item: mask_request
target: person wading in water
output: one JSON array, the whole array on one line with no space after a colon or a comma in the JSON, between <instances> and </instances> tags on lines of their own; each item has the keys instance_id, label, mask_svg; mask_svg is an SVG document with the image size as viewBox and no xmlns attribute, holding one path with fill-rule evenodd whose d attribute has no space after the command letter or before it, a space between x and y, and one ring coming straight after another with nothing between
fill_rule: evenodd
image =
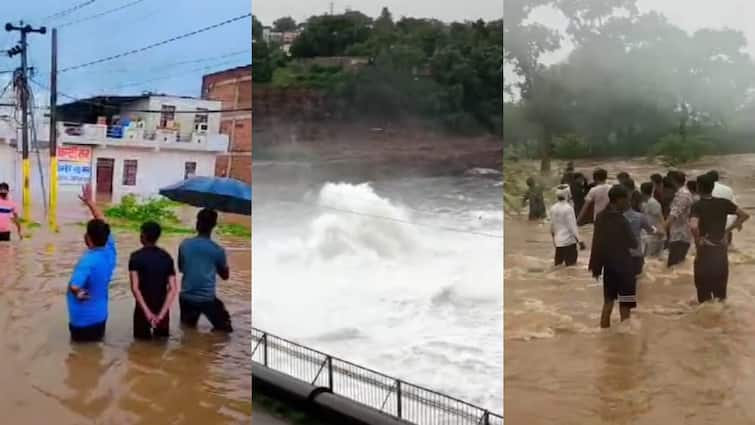
<instances>
[{"instance_id":1,"label":"person wading in water","mask_svg":"<svg viewBox=\"0 0 755 425\"><path fill-rule=\"evenodd\" d=\"M727 288L729 271L727 234L736 228L740 227L750 216L728 199L714 197L713 193L715 181L711 175L707 174L699 177L697 186L701 199L692 205L689 224L697 250L694 266L694 280L697 292L697 297L700 304L714 299L725 300L727 295ZM736 215L735 221L727 228L727 219L728 215Z\"/></svg>"},{"instance_id":2,"label":"person wading in water","mask_svg":"<svg viewBox=\"0 0 755 425\"><path fill-rule=\"evenodd\" d=\"M608 192L609 204L598 216L595 222L589 268L594 278L598 279L603 275L604 301L600 323L601 328L610 328L610 319L615 301L618 300L621 322L630 318L631 309L636 308L636 285L635 266L631 254L631 250L639 248L638 243L624 215L629 206L628 194L626 188L621 185L614 185Z\"/></svg>"}]
</instances>

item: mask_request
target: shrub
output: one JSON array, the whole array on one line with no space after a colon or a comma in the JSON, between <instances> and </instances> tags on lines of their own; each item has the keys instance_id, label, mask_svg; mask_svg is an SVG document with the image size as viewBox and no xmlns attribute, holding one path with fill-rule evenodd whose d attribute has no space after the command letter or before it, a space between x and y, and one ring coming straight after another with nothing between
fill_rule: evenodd
<instances>
[{"instance_id":1,"label":"shrub","mask_svg":"<svg viewBox=\"0 0 755 425\"><path fill-rule=\"evenodd\" d=\"M147 199L142 202L134 195L126 195L121 199L121 203L108 208L105 212L106 217L142 223L148 221L155 221L162 224L179 224L180 220L176 215L173 210L176 204L164 197Z\"/></svg>"},{"instance_id":2,"label":"shrub","mask_svg":"<svg viewBox=\"0 0 755 425\"><path fill-rule=\"evenodd\" d=\"M575 134L568 134L554 139L554 157L564 159L575 159L587 157L591 156L591 149L587 142L579 136Z\"/></svg>"},{"instance_id":3,"label":"shrub","mask_svg":"<svg viewBox=\"0 0 755 425\"><path fill-rule=\"evenodd\" d=\"M674 167L700 159L703 156L708 152L710 147L707 141L700 136L696 135L690 136L683 138L678 134L670 134L661 138L659 142L652 146L650 153L651 157L658 157L666 167Z\"/></svg>"}]
</instances>

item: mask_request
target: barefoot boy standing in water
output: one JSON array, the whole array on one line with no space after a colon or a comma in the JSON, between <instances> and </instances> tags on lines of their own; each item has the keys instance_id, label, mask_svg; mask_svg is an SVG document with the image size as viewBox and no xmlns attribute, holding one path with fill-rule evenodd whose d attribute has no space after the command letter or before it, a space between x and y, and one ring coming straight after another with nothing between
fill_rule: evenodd
<instances>
[{"instance_id":1,"label":"barefoot boy standing in water","mask_svg":"<svg viewBox=\"0 0 755 425\"><path fill-rule=\"evenodd\" d=\"M629 251L638 248L637 242L628 223L623 214L628 208L628 195L626 189L620 185L615 185L608 190L609 205L596 217L589 268L594 278L598 279L603 275L604 301L600 324L602 328L610 328L610 318L614 303L618 298L621 321L629 319L631 310L636 307L636 281L634 265Z\"/></svg>"},{"instance_id":2,"label":"barefoot boy standing in water","mask_svg":"<svg viewBox=\"0 0 755 425\"><path fill-rule=\"evenodd\" d=\"M134 323L134 338L139 339L150 339L154 337L169 337L169 310L175 299L179 290L177 283L174 262L170 254L156 245L161 235L161 228L158 223L150 221L144 223L141 227L141 242L143 247L131 254L129 265L129 273L132 291L136 301L133 319Z\"/></svg>"},{"instance_id":3,"label":"barefoot boy standing in water","mask_svg":"<svg viewBox=\"0 0 755 425\"><path fill-rule=\"evenodd\" d=\"M108 315L108 293L110 281L116 265L116 247L108 225L103 214L95 204L92 195L91 186L87 185L82 188L82 194L78 197L89 209L93 217L87 224L84 238L87 250L81 257L75 267L68 286L67 299L69 318L69 327L71 339L76 342L90 342L101 341L104 337Z\"/></svg>"}]
</instances>

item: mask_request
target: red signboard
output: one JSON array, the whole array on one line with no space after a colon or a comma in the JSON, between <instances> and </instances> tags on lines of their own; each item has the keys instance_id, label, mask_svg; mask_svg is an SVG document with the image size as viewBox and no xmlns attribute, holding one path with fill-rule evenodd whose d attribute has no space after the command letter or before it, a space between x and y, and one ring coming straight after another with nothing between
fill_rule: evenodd
<instances>
[{"instance_id":1,"label":"red signboard","mask_svg":"<svg viewBox=\"0 0 755 425\"><path fill-rule=\"evenodd\" d=\"M82 162L91 163L91 155L92 153L91 148L87 147L77 146L61 146L57 148L57 157L59 161Z\"/></svg>"}]
</instances>

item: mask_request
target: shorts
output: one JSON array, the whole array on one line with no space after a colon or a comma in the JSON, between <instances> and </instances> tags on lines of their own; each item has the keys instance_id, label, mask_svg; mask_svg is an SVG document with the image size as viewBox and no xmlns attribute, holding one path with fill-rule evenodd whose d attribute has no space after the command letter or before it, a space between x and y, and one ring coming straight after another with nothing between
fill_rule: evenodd
<instances>
[{"instance_id":1,"label":"shorts","mask_svg":"<svg viewBox=\"0 0 755 425\"><path fill-rule=\"evenodd\" d=\"M104 338L106 326L106 320L100 323L83 327L79 327L69 324L69 328L71 340L75 342L101 342Z\"/></svg>"},{"instance_id":2,"label":"shorts","mask_svg":"<svg viewBox=\"0 0 755 425\"><path fill-rule=\"evenodd\" d=\"M604 301L611 302L618 300L620 305L625 307L634 308L637 306L636 288L636 278L631 270L621 270L605 267L603 279Z\"/></svg>"},{"instance_id":3,"label":"shorts","mask_svg":"<svg viewBox=\"0 0 755 425\"><path fill-rule=\"evenodd\" d=\"M169 337L169 313L157 325L154 329L149 321L148 321L141 308L137 305L134 310L133 321L133 327L134 325L133 334L135 339L139 339L148 340L154 338L165 338Z\"/></svg>"},{"instance_id":4,"label":"shorts","mask_svg":"<svg viewBox=\"0 0 755 425\"><path fill-rule=\"evenodd\" d=\"M0 241L10 241L11 239L11 232L0 232Z\"/></svg>"},{"instance_id":5,"label":"shorts","mask_svg":"<svg viewBox=\"0 0 755 425\"><path fill-rule=\"evenodd\" d=\"M643 273L644 264L645 262L644 257L640 256L632 256L633 268L636 277Z\"/></svg>"},{"instance_id":6,"label":"shorts","mask_svg":"<svg viewBox=\"0 0 755 425\"><path fill-rule=\"evenodd\" d=\"M690 243L682 241L671 241L669 244L669 251L667 263L668 267L672 267L685 261L690 247Z\"/></svg>"},{"instance_id":7,"label":"shorts","mask_svg":"<svg viewBox=\"0 0 755 425\"><path fill-rule=\"evenodd\" d=\"M557 266L564 264L567 266L572 266L577 263L578 255L578 248L577 244L573 244L568 246L562 247L556 247L555 254L554 264Z\"/></svg>"},{"instance_id":8,"label":"shorts","mask_svg":"<svg viewBox=\"0 0 755 425\"><path fill-rule=\"evenodd\" d=\"M196 326L201 315L204 314L213 326L213 331L233 332L231 324L230 314L226 309L222 301L217 298L211 301L199 302L189 301L179 296L180 314L182 324L192 327Z\"/></svg>"},{"instance_id":9,"label":"shorts","mask_svg":"<svg viewBox=\"0 0 755 425\"><path fill-rule=\"evenodd\" d=\"M697 291L698 301L701 303L715 299L725 300L727 295L727 288L729 271L728 254L728 249L724 246L704 246L699 246L694 265L694 280Z\"/></svg>"}]
</instances>

